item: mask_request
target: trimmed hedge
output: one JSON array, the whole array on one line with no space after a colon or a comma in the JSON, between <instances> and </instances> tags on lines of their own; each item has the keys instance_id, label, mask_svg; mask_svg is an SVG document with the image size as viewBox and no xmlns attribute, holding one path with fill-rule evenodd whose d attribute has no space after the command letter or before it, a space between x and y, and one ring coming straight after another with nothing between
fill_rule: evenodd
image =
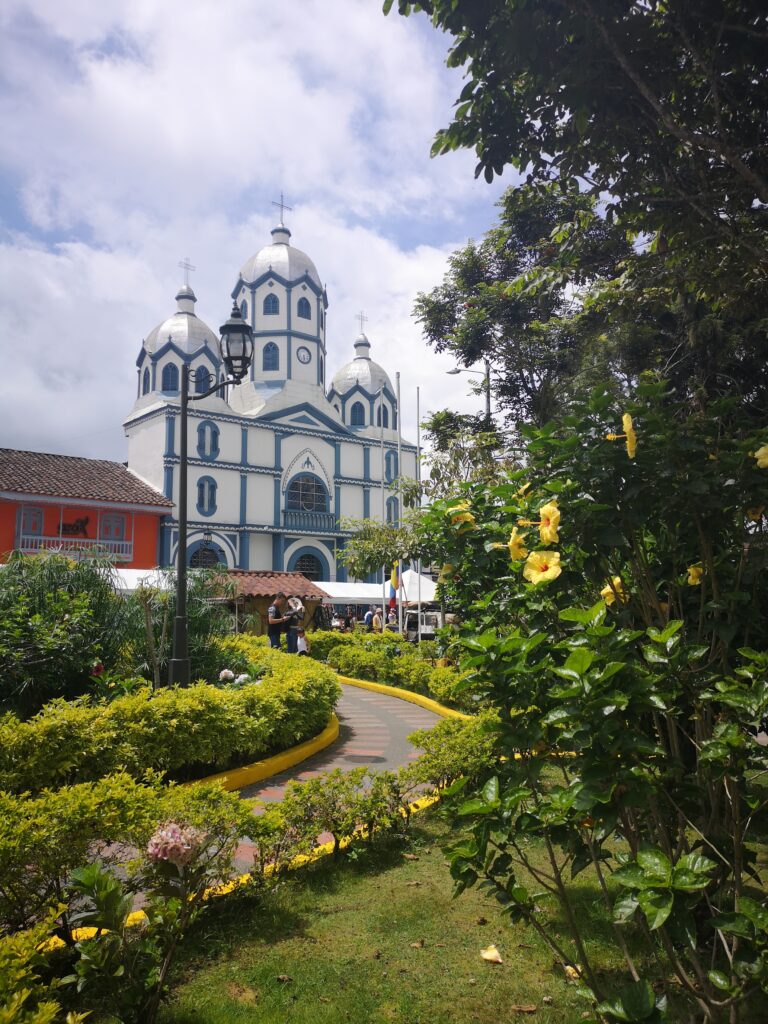
<instances>
[{"instance_id":1,"label":"trimmed hedge","mask_svg":"<svg viewBox=\"0 0 768 1024\"><path fill-rule=\"evenodd\" d=\"M341 692L332 671L316 663L261 648L254 659L265 676L257 682L232 691L200 682L186 689L168 688L153 692L146 688L106 703L53 701L33 718L23 723L10 714L0 719L0 788L12 792L37 791L54 786L96 780L122 768L138 779L149 769L163 771L180 780L196 777L277 752L318 734L325 726Z\"/></svg>"},{"instance_id":2,"label":"trimmed hedge","mask_svg":"<svg viewBox=\"0 0 768 1024\"><path fill-rule=\"evenodd\" d=\"M336 631L317 630L309 634L311 650L309 655L315 660L326 662L331 651L337 647L352 647L379 650L407 643L399 634L388 631L381 633L370 633L363 630L352 633L344 633Z\"/></svg>"},{"instance_id":3,"label":"trimmed hedge","mask_svg":"<svg viewBox=\"0 0 768 1024\"><path fill-rule=\"evenodd\" d=\"M477 703L464 682L466 675L453 668L436 666L410 652L372 650L349 645L332 648L328 657L328 664L343 675L398 686L430 697L442 703L467 711L477 710Z\"/></svg>"}]
</instances>

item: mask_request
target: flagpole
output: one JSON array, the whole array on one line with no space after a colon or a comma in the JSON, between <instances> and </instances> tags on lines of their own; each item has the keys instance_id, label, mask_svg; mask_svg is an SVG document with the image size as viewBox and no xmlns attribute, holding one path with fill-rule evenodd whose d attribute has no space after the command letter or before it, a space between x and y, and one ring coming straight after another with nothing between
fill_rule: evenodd
<instances>
[{"instance_id":1,"label":"flagpole","mask_svg":"<svg viewBox=\"0 0 768 1024\"><path fill-rule=\"evenodd\" d=\"M416 471L417 490L419 503L421 502L420 481L420 460L421 456L420 433L420 389L418 385L416 389L417 439L417 448ZM421 579L421 558L419 557L417 564L417 642L421 643L422 625Z\"/></svg>"},{"instance_id":2,"label":"flagpole","mask_svg":"<svg viewBox=\"0 0 768 1024\"><path fill-rule=\"evenodd\" d=\"M396 378L397 435L397 467L398 471L397 482L397 522L399 527L402 520L402 441L400 389L400 372L396 371ZM403 584L403 565L402 558L398 558L398 629L401 636L403 632L403 602L402 598Z\"/></svg>"},{"instance_id":3,"label":"flagpole","mask_svg":"<svg viewBox=\"0 0 768 1024\"><path fill-rule=\"evenodd\" d=\"M379 414L380 436L380 446L381 466L380 475L381 485L380 489L381 505L381 517L382 527L385 523L386 518L385 499L385 468L383 398L383 384L379 391ZM382 620L386 614L387 600L387 567L385 563L382 572ZM384 622L382 621L382 632L384 627Z\"/></svg>"}]
</instances>

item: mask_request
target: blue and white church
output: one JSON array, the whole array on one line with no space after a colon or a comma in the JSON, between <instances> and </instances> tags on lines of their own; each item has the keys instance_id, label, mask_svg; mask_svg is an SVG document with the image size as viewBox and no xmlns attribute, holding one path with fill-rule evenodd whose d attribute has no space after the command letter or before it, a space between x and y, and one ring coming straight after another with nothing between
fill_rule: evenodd
<instances>
[{"instance_id":1,"label":"blue and white church","mask_svg":"<svg viewBox=\"0 0 768 1024\"><path fill-rule=\"evenodd\" d=\"M362 331L354 343L354 358L339 368L327 384L328 295L311 258L291 243L291 233L280 220L271 241L243 264L231 295L253 329L254 357L248 376L238 386L188 405L188 563L194 566L220 562L231 568L302 572L313 580L344 581L347 575L338 557L350 533L340 525L348 518L398 521L397 477L416 477L416 447L400 439L402 465L398 465L399 408L389 375L371 356L371 343ZM180 373L190 373L190 395L207 391L212 379L224 379L216 333L195 314L196 294L187 282L176 293L177 310L145 336L137 361L137 397L124 426L128 437L128 467L174 502L174 513L163 521L158 559L161 565L175 564L177 553Z\"/></svg>"}]
</instances>

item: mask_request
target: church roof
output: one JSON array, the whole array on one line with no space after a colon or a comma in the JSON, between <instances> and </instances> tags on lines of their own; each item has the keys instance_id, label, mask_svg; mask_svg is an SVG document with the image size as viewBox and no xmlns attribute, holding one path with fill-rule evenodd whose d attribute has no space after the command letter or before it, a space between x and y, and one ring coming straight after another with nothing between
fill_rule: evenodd
<instances>
[{"instance_id":1,"label":"church roof","mask_svg":"<svg viewBox=\"0 0 768 1024\"><path fill-rule=\"evenodd\" d=\"M261 249L243 264L239 274L246 284L254 282L271 270L276 274L289 281L297 281L306 274L322 289L322 284L314 263L305 252L289 244L291 232L281 224L272 231L273 242Z\"/></svg>"},{"instance_id":2,"label":"church roof","mask_svg":"<svg viewBox=\"0 0 768 1024\"><path fill-rule=\"evenodd\" d=\"M355 358L340 368L335 374L332 380L331 389L340 395L346 394L358 384L370 394L375 394L383 387L393 394L392 383L387 373L381 365L373 361L370 357L370 342L365 334L361 333L355 341Z\"/></svg>"},{"instance_id":3,"label":"church roof","mask_svg":"<svg viewBox=\"0 0 768 1024\"><path fill-rule=\"evenodd\" d=\"M0 492L24 495L47 496L86 501L103 501L129 505L157 506L160 511L171 508L174 504L162 494L139 478L124 465L118 462L11 449L0 449Z\"/></svg>"},{"instance_id":4,"label":"church roof","mask_svg":"<svg viewBox=\"0 0 768 1024\"><path fill-rule=\"evenodd\" d=\"M144 349L150 353L154 353L170 341L186 354L191 354L206 344L218 356L218 337L209 326L194 313L196 297L191 287L187 284L181 287L176 295L177 311L149 332L143 344Z\"/></svg>"}]
</instances>

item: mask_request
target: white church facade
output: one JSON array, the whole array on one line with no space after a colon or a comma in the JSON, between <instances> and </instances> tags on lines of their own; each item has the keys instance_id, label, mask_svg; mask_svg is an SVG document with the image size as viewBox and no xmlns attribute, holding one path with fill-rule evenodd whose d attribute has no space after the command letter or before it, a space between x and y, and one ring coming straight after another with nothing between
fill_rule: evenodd
<instances>
[{"instance_id":1,"label":"white church facade","mask_svg":"<svg viewBox=\"0 0 768 1024\"><path fill-rule=\"evenodd\" d=\"M399 412L395 391L386 370L371 359L371 345L363 332L354 343L354 356L326 382L327 295L312 259L290 244L290 231L281 223L272 232L272 240L243 265L231 295L253 330L254 356L248 376L237 386L188 405L188 563L194 565L216 560L232 568L303 572L312 579L344 581L347 575L338 557L350 533L341 526L346 519L382 519L397 521L400 513L396 488L397 476L416 477L416 447L400 439L401 466L398 462ZM190 373L190 397L207 391L212 380L223 379L217 336L195 313L196 295L187 283L176 293L177 311L151 331L143 341L137 363L137 398L125 423L129 468L174 502L174 512L162 522L158 564L173 565L177 556L180 374Z\"/></svg>"}]
</instances>

